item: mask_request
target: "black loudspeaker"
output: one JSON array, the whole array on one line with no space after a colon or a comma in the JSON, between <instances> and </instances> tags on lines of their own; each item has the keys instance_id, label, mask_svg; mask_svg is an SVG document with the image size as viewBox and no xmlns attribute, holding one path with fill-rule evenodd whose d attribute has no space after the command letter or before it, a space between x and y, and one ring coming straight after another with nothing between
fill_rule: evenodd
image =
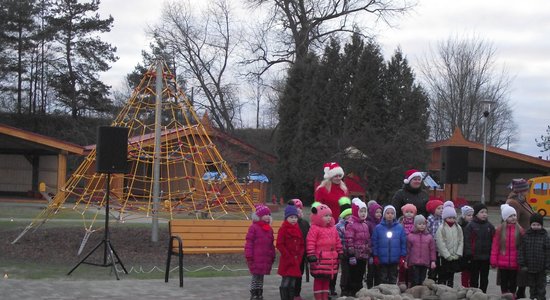
<instances>
[{"instance_id":1,"label":"black loudspeaker","mask_svg":"<svg viewBox=\"0 0 550 300\"><path fill-rule=\"evenodd\" d=\"M468 183L468 157L469 149L466 147L441 147L441 160L440 177L441 183L456 184L464 184Z\"/></svg>"},{"instance_id":2,"label":"black loudspeaker","mask_svg":"<svg viewBox=\"0 0 550 300\"><path fill-rule=\"evenodd\" d=\"M101 173L127 173L128 169L127 157L128 147L128 135L129 129L125 127L118 127L102 126L98 128L98 141L96 147L96 172Z\"/></svg>"}]
</instances>

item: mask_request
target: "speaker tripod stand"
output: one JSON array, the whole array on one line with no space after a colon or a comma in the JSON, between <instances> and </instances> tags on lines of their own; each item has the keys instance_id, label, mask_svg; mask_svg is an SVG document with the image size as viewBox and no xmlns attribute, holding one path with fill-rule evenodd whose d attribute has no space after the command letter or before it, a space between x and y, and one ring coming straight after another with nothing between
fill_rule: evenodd
<instances>
[{"instance_id":1,"label":"speaker tripod stand","mask_svg":"<svg viewBox=\"0 0 550 300\"><path fill-rule=\"evenodd\" d=\"M115 275L117 280L120 280L116 267L116 263L120 265L125 273L128 274L128 272L124 266L118 255L115 250L110 241L109 222L109 213L110 191L110 185L111 173L107 173L106 193L105 218L105 230L104 239L99 243L81 260L66 274L69 275L82 264L86 264L104 267L109 267L110 265L112 271ZM86 259L93 254L97 250L102 246L104 246L103 259L103 263L101 264L96 263L86 262Z\"/></svg>"}]
</instances>

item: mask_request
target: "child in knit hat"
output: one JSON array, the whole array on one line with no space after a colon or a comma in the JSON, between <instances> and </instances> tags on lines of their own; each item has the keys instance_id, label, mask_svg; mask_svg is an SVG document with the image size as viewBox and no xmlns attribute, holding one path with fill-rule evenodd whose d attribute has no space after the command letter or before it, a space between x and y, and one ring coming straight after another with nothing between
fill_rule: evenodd
<instances>
[{"instance_id":1,"label":"child in knit hat","mask_svg":"<svg viewBox=\"0 0 550 300\"><path fill-rule=\"evenodd\" d=\"M399 221L403 227L407 236L413 231L415 226L414 223L414 219L417 212L416 205L409 203L401 206L402 215L399 219ZM402 262L399 267L398 282L399 285L402 284L409 286L409 278L407 270Z\"/></svg>"},{"instance_id":2,"label":"child in knit hat","mask_svg":"<svg viewBox=\"0 0 550 300\"><path fill-rule=\"evenodd\" d=\"M437 199L433 199L428 201L426 205L426 209L429 214L427 221L428 231L429 232L435 237L436 231L439 227L442 224L443 220L441 216L443 208L443 203L441 200Z\"/></svg>"},{"instance_id":3,"label":"child in knit hat","mask_svg":"<svg viewBox=\"0 0 550 300\"><path fill-rule=\"evenodd\" d=\"M275 258L274 235L273 230L270 225L272 220L270 209L264 205L257 205L252 216L253 222L249 228L246 236L245 249L245 255L249 270L252 276L250 290L251 298L258 299L263 299L263 283L264 275L269 275Z\"/></svg>"},{"instance_id":4,"label":"child in knit hat","mask_svg":"<svg viewBox=\"0 0 550 300\"><path fill-rule=\"evenodd\" d=\"M494 226L488 221L488 212L487 207L483 204L478 202L473 205L474 212L474 216L471 222L467 224L464 230L464 256L471 262L470 267L470 286L473 287L480 288L485 294L487 290L490 265L490 259L493 236L494 236L495 230Z\"/></svg>"},{"instance_id":5,"label":"child in knit hat","mask_svg":"<svg viewBox=\"0 0 550 300\"><path fill-rule=\"evenodd\" d=\"M285 219L278 231L276 246L277 250L281 253L278 269L278 274L282 276L280 287L279 287L281 299L294 299L294 294L296 281L301 277L300 265L302 264L303 254L305 250L305 246L303 236L298 224L298 208L293 204L288 204L285 209L284 214Z\"/></svg>"},{"instance_id":6,"label":"child in knit hat","mask_svg":"<svg viewBox=\"0 0 550 300\"><path fill-rule=\"evenodd\" d=\"M342 296L355 296L358 291L363 287L362 284L363 279L366 269L367 262L370 255L370 235L368 226L365 221L367 216L367 205L357 197L352 200L352 215L349 222L346 226L345 232L346 244L346 253L348 257L349 268L349 272L347 280L347 287L342 290Z\"/></svg>"},{"instance_id":7,"label":"child in knit hat","mask_svg":"<svg viewBox=\"0 0 550 300\"><path fill-rule=\"evenodd\" d=\"M396 284L397 280L398 265L400 261L404 261L407 254L406 239L406 235L402 225L396 220L396 209L391 205L384 206L383 215L383 219L381 223L376 226L371 240L375 265L379 266L381 283Z\"/></svg>"},{"instance_id":8,"label":"child in knit hat","mask_svg":"<svg viewBox=\"0 0 550 300\"><path fill-rule=\"evenodd\" d=\"M418 215L414 217L415 228L407 237L407 257L405 261L405 267L408 270L411 286L422 285L426 277L426 273L428 269L435 269L436 265L436 249L434 240L430 233L427 230L427 223L425 217L422 215Z\"/></svg>"},{"instance_id":9,"label":"child in knit hat","mask_svg":"<svg viewBox=\"0 0 550 300\"><path fill-rule=\"evenodd\" d=\"M302 201L296 198L289 201L289 205L292 204L297 207L298 213L298 224L302 233L304 240L305 245L307 235L309 230L310 226L309 222L303 217L303 209L304 207ZM301 273L302 275L296 280L294 292L294 300L302 300L301 295L300 297L301 292L302 282L302 277L306 269L307 260L306 257L306 253L304 249L303 255L302 262L300 266ZM306 274L306 280L309 280L309 270Z\"/></svg>"},{"instance_id":10,"label":"child in knit hat","mask_svg":"<svg viewBox=\"0 0 550 300\"><path fill-rule=\"evenodd\" d=\"M506 203L500 206L501 210L502 223L497 228L492 243L490 262L491 267L500 269L500 285L502 294L511 293L515 295L517 286L517 271L519 267L517 259L518 247L523 234L523 230L517 222L517 215L515 209Z\"/></svg>"},{"instance_id":11,"label":"child in knit hat","mask_svg":"<svg viewBox=\"0 0 550 300\"><path fill-rule=\"evenodd\" d=\"M464 287L470 287L470 273L469 271L471 262L463 255L460 260L461 262L461 285ZM461 207L461 216L459 217L457 222L461 227L463 231L466 226L473 218L474 209L470 205L465 205Z\"/></svg>"},{"instance_id":12,"label":"child in knit hat","mask_svg":"<svg viewBox=\"0 0 550 300\"><path fill-rule=\"evenodd\" d=\"M352 215L352 204L350 198L346 197L341 197L338 202L339 203L340 211L339 220L336 226L340 240L342 244L343 249L347 249L346 244L345 232ZM347 256L348 255L344 255L340 262L341 273L340 278L340 286L342 294L346 293L348 285L349 263ZM331 280L331 285L336 283L337 275L335 275L336 277ZM335 286L330 286L331 290L335 290Z\"/></svg>"},{"instance_id":13,"label":"child in knit hat","mask_svg":"<svg viewBox=\"0 0 550 300\"><path fill-rule=\"evenodd\" d=\"M463 253L464 239L462 229L459 225L456 224L456 211L452 201L446 201L443 208L442 215L444 222L440 226L436 232L436 243L439 256L442 258L438 276L438 284L445 284L450 287L453 287L455 273L460 271L460 262L459 260Z\"/></svg>"},{"instance_id":14,"label":"child in knit hat","mask_svg":"<svg viewBox=\"0 0 550 300\"><path fill-rule=\"evenodd\" d=\"M527 272L530 291L530 299L535 299L539 300L546 299L546 272L550 271L550 238L546 230L543 226L543 216L537 213L530 216L530 227L527 229L520 245L518 260L521 270Z\"/></svg>"},{"instance_id":15,"label":"child in knit hat","mask_svg":"<svg viewBox=\"0 0 550 300\"><path fill-rule=\"evenodd\" d=\"M372 238L375 227L381 222L382 218L383 207L374 200L370 200L367 205L368 209L368 214L366 222L369 228L369 233ZM379 268L374 263L372 255L369 258L367 269L366 284L368 289L380 284Z\"/></svg>"}]
</instances>

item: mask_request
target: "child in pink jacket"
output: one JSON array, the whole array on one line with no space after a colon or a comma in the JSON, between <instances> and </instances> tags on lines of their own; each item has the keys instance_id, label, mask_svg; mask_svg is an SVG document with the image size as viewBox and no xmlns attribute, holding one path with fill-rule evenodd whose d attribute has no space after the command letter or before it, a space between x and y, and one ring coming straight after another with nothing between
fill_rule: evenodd
<instances>
[{"instance_id":1,"label":"child in pink jacket","mask_svg":"<svg viewBox=\"0 0 550 300\"><path fill-rule=\"evenodd\" d=\"M245 256L249 270L252 276L250 289L251 299L263 299L263 285L264 275L269 275L271 271L275 258L274 233L271 224L271 213L269 207L262 205L256 205L256 211L252 215L253 222L248 231L246 236L245 251Z\"/></svg>"},{"instance_id":2,"label":"child in pink jacket","mask_svg":"<svg viewBox=\"0 0 550 300\"><path fill-rule=\"evenodd\" d=\"M307 258L310 263L311 273L314 278L313 289L315 300L329 300L329 288L330 280L337 274L339 265L339 260L343 253L342 245L332 217L332 210L326 205L317 202L312 205L312 213L310 217L311 222L311 226L307 236L306 245Z\"/></svg>"},{"instance_id":3,"label":"child in pink jacket","mask_svg":"<svg viewBox=\"0 0 550 300\"><path fill-rule=\"evenodd\" d=\"M426 218L422 215L416 215L414 221L415 229L407 237L407 256L404 267L409 270L409 280L411 286L422 285L426 277L427 271L429 269L435 269L436 265L436 249L435 242L431 234L427 230L427 223Z\"/></svg>"},{"instance_id":4,"label":"child in pink jacket","mask_svg":"<svg viewBox=\"0 0 550 300\"><path fill-rule=\"evenodd\" d=\"M345 233L346 245L346 253L348 254L349 268L347 287L343 293L343 296L351 296L355 297L356 293L364 286L362 284L365 273L368 260L370 256L370 235L368 225L366 224L367 210L366 204L358 198L354 198L352 202L352 214L351 219L346 226Z\"/></svg>"},{"instance_id":5,"label":"child in pink jacket","mask_svg":"<svg viewBox=\"0 0 550 300\"><path fill-rule=\"evenodd\" d=\"M497 228L492 243L490 261L491 267L500 269L500 281L501 291L503 294L508 293L516 294L517 282L517 271L519 267L518 262L518 254L519 244L524 231L517 222L517 215L515 209L506 203L501 206L501 215L503 222Z\"/></svg>"}]
</instances>

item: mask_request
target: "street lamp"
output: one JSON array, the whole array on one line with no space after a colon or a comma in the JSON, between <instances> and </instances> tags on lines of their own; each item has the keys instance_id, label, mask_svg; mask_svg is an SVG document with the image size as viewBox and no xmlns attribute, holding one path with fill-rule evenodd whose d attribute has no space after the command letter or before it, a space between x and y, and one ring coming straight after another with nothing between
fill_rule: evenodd
<instances>
[{"instance_id":1,"label":"street lamp","mask_svg":"<svg viewBox=\"0 0 550 300\"><path fill-rule=\"evenodd\" d=\"M482 178L481 204L485 204L485 185L486 163L486 159L487 137L487 128L488 118L490 114L491 105L496 102L492 100L483 100L479 102L482 104L483 109L483 113L482 117L484 118L484 134L483 155Z\"/></svg>"}]
</instances>

